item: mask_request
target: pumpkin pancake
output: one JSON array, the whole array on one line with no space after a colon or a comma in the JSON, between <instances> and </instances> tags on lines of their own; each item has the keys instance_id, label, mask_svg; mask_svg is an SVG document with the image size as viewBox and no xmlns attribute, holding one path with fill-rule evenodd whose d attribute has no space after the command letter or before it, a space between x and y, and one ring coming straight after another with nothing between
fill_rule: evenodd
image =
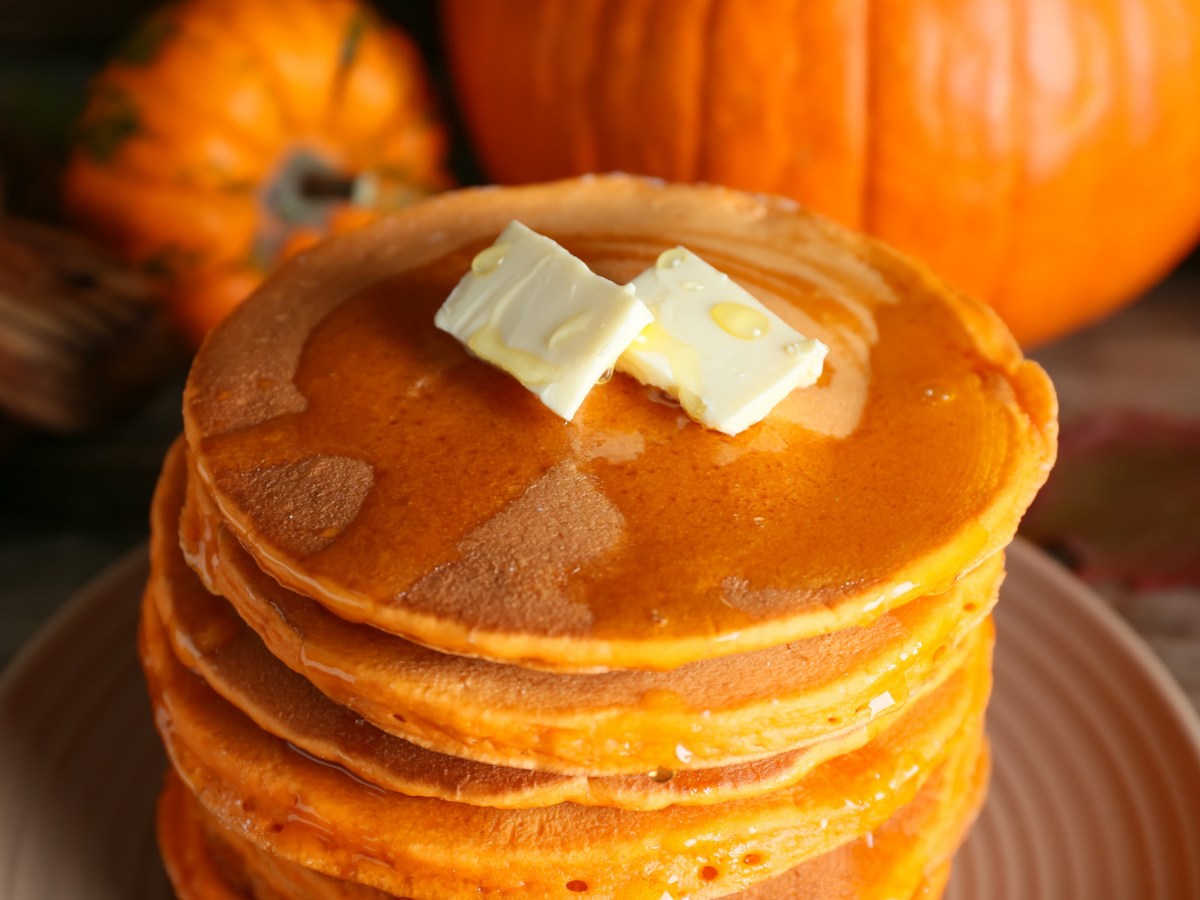
<instances>
[{"instance_id":1,"label":"pumpkin pancake","mask_svg":"<svg viewBox=\"0 0 1200 900\"><path fill-rule=\"evenodd\" d=\"M539 778L548 802L570 801L634 807L725 799L725 791L747 792L781 785L827 754L849 750L879 727L878 718L897 713L908 697L939 681L954 664L953 650L993 607L1001 575L1002 554L990 558L941 596L923 597L882 616L871 624L736 656L701 661L667 672L621 671L596 674L551 673L440 653L366 626L346 622L266 576L218 521L200 512L207 504L192 478L180 530L187 558L262 637L270 651L337 703L350 708L381 730L437 752L494 765L581 776L571 780ZM164 600L202 590L185 570L170 526L179 519L180 450L170 453L155 506L155 558L171 584L159 591ZM253 703L228 680L221 692L267 727L261 703ZM180 613L164 612L177 632L184 611L195 617L213 605L198 595ZM496 795L478 801L493 805L539 805L533 794L520 792L509 799ZM779 755L822 742L822 753ZM669 782L648 789L646 775L652 771ZM677 774L725 766L724 774ZM634 780L597 779L603 775L632 775ZM500 785L476 782L474 788L495 791Z\"/></svg>"},{"instance_id":2,"label":"pumpkin pancake","mask_svg":"<svg viewBox=\"0 0 1200 900\"><path fill-rule=\"evenodd\" d=\"M242 623L228 603L207 591L188 566L169 526L178 514L182 472L180 447L172 449L153 508L152 574L147 590L161 619L175 656L262 728L312 756L340 765L355 775L389 791L487 806L525 808L569 802L629 809L654 809L673 804L708 804L770 792L793 784L821 762L862 746L891 722L894 712L887 709L854 730L833 729L831 736L785 753L734 766L604 777L574 776L495 766L431 751L376 728L347 707L335 703L269 653L258 636ZM935 688L964 662L969 647L955 644L927 680L917 686L908 702ZM495 664L445 657L451 667ZM558 675L558 679L606 677ZM725 665L724 659L694 665Z\"/></svg>"},{"instance_id":3,"label":"pumpkin pancake","mask_svg":"<svg viewBox=\"0 0 1200 900\"><path fill-rule=\"evenodd\" d=\"M949 863L982 806L986 795L990 761L985 740L982 746L972 746L947 761L910 803L874 832L736 895L747 900L887 900L904 897L923 898L940 897L949 875Z\"/></svg>"},{"instance_id":4,"label":"pumpkin pancake","mask_svg":"<svg viewBox=\"0 0 1200 900\"><path fill-rule=\"evenodd\" d=\"M702 807L675 806L643 812L563 804L539 809L501 810L387 792L298 751L262 730L175 660L149 596L143 609L141 647L159 729L175 767L204 806L221 822L277 856L402 896L452 898L491 893L497 896L571 896L570 884L586 883L591 896L658 900L665 890L698 898L721 896L777 874L875 829L912 798L937 767L966 743L977 741L990 680L991 623L969 638L975 646L964 667L928 696L910 705L870 744L817 766L797 785L755 798Z\"/></svg>"},{"instance_id":5,"label":"pumpkin pancake","mask_svg":"<svg viewBox=\"0 0 1200 900\"><path fill-rule=\"evenodd\" d=\"M169 769L163 790L158 799L156 819L158 842L167 873L179 900L251 900L254 896L248 888L248 876L230 841L209 840L195 800L173 771ZM218 864L216 856L226 856L228 864ZM224 854L217 847L227 848Z\"/></svg>"},{"instance_id":6,"label":"pumpkin pancake","mask_svg":"<svg viewBox=\"0 0 1200 900\"><path fill-rule=\"evenodd\" d=\"M432 751L379 730L347 708L334 703L268 653L260 641L222 600L204 591L197 580L193 597L172 599L159 590L153 596L161 617L172 623L167 632L177 658L264 729L312 756L341 766L357 776L389 791L485 806L522 809L566 802L645 811L673 804L703 805L762 794L792 785L821 762L864 745L890 723L892 716L879 716L863 727L758 761L725 767L619 776L575 776L489 765ZM923 684L913 700L938 686L966 657L969 647L964 644L953 649L933 680ZM205 621L197 630L187 626L198 618Z\"/></svg>"},{"instance_id":7,"label":"pumpkin pancake","mask_svg":"<svg viewBox=\"0 0 1200 900\"><path fill-rule=\"evenodd\" d=\"M448 652L568 671L625 668L664 670L707 658L740 654L870 622L919 596L941 593L1004 547L1052 462L1056 431L1053 389L988 308L954 294L918 264L787 203L713 187L677 186L613 175L525 188L467 190L443 195L297 256L210 336L193 364L184 400L185 429L199 479L227 526L266 573L337 614ZM691 423L675 405L622 374L592 391L571 423L562 422L505 373L477 360L433 325L434 313L480 250L513 218L555 239L604 277L627 282L673 245L682 243L729 275L801 332L830 346L825 373L815 387L793 392L761 423L732 438Z\"/></svg>"},{"instance_id":8,"label":"pumpkin pancake","mask_svg":"<svg viewBox=\"0 0 1200 900\"><path fill-rule=\"evenodd\" d=\"M987 755L973 747L942 764L910 802L868 837L856 839L747 890L727 896L755 900L888 900L905 897L940 897L948 861L982 802L986 783ZM260 900L383 900L395 896L358 883L337 879L268 854L238 834L223 828L198 804L172 770L159 809L159 829L187 837L192 845L171 847L172 855L211 853L237 866L241 883L253 884L254 896ZM182 900L210 897L194 891L192 883L174 877L180 866L172 865L173 878Z\"/></svg>"}]
</instances>

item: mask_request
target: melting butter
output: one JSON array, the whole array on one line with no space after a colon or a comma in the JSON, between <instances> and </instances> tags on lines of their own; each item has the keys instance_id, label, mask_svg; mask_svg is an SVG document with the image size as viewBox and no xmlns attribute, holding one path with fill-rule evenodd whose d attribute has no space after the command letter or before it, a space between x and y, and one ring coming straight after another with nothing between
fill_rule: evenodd
<instances>
[{"instance_id":1,"label":"melting butter","mask_svg":"<svg viewBox=\"0 0 1200 900\"><path fill-rule=\"evenodd\" d=\"M505 229L494 244L475 255L471 267L436 314L435 325L458 339L480 358L509 373L559 416L570 421L592 387L603 382L622 352L654 318L634 292L592 273L585 264L553 241L514 221Z\"/></svg>"},{"instance_id":2,"label":"melting butter","mask_svg":"<svg viewBox=\"0 0 1200 900\"><path fill-rule=\"evenodd\" d=\"M754 296L684 247L673 247L660 255L655 265L640 274L631 284L655 318L620 357L617 368L677 399L690 417L714 429L734 436L762 419L795 388L813 385L821 374L827 349L823 343L805 337L760 303Z\"/></svg>"},{"instance_id":3,"label":"melting butter","mask_svg":"<svg viewBox=\"0 0 1200 900\"><path fill-rule=\"evenodd\" d=\"M743 340L755 340L766 335L770 327L770 321L765 314L754 308L738 302L723 302L715 305L709 311L710 316L726 333ZM795 355L801 345L795 342L785 345L784 350ZM687 289L686 284L680 286ZM793 347L798 349L788 350Z\"/></svg>"},{"instance_id":4,"label":"melting butter","mask_svg":"<svg viewBox=\"0 0 1200 900\"><path fill-rule=\"evenodd\" d=\"M507 244L497 243L479 252L472 260L471 271L475 274L481 276L489 274L497 269L502 262L509 248Z\"/></svg>"}]
</instances>

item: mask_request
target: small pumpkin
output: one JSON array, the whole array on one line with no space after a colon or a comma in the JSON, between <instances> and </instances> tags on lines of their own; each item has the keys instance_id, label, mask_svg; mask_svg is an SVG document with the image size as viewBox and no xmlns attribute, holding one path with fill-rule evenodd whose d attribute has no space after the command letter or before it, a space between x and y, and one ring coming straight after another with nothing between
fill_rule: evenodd
<instances>
[{"instance_id":1,"label":"small pumpkin","mask_svg":"<svg viewBox=\"0 0 1200 900\"><path fill-rule=\"evenodd\" d=\"M329 233L345 230L386 210L447 186L444 130L434 115L426 75L413 43L356 0L185 0L151 15L93 82L65 174L65 204L74 220L129 262L139 264L159 277L174 315L194 342L244 297L281 258Z\"/></svg>"},{"instance_id":2,"label":"small pumpkin","mask_svg":"<svg viewBox=\"0 0 1200 900\"><path fill-rule=\"evenodd\" d=\"M1185 252L1200 228L1200 3L1174 0L876 0L753 0L521 0L444 0L445 34L460 104L478 154L491 177L502 182L536 181L589 171L621 170L790 195L846 224L875 234L925 260L958 286L993 304L1025 345L1048 339L1101 315L1141 291Z\"/></svg>"}]
</instances>

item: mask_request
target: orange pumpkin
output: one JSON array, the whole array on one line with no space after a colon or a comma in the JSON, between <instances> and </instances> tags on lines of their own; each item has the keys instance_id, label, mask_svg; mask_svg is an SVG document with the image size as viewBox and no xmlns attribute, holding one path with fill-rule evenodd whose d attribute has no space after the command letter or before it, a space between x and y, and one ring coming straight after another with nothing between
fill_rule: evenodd
<instances>
[{"instance_id":1,"label":"orange pumpkin","mask_svg":"<svg viewBox=\"0 0 1200 900\"><path fill-rule=\"evenodd\" d=\"M65 203L76 222L125 258L160 275L170 304L185 331L197 341L283 257L327 233L346 229L382 211L446 186L443 129L433 116L424 70L412 43L356 0L185 0L152 16L94 81L65 175Z\"/></svg>"},{"instance_id":2,"label":"orange pumpkin","mask_svg":"<svg viewBox=\"0 0 1200 900\"><path fill-rule=\"evenodd\" d=\"M1154 282L1191 245L1200 225L1200 3L1186 0L660 0L445 0L444 25L461 107L484 167L499 182L525 182L596 170L622 170L790 195L853 227L868 230L929 262L952 282L993 304L1025 345L1045 340L1102 314Z\"/></svg>"}]
</instances>

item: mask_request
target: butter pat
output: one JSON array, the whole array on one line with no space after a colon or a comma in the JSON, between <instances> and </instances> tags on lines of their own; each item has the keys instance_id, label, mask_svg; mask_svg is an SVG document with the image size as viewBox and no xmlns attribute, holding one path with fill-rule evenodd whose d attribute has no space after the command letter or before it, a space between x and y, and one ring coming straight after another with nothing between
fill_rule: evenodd
<instances>
[{"instance_id":1,"label":"butter pat","mask_svg":"<svg viewBox=\"0 0 1200 900\"><path fill-rule=\"evenodd\" d=\"M621 356L616 368L677 398L689 416L710 428L734 435L761 420L793 389L812 385L820 376L828 348L819 341L805 338L724 274L681 246L661 253L655 265L632 281L637 295L647 306L655 318Z\"/></svg>"},{"instance_id":2,"label":"butter pat","mask_svg":"<svg viewBox=\"0 0 1200 900\"><path fill-rule=\"evenodd\" d=\"M584 263L550 239L513 220L493 245L477 254L470 269L437 312L434 325L459 339L477 356L509 373L563 419L570 420L591 388L612 370L620 354L653 318L629 286L622 287L591 272Z\"/></svg>"}]
</instances>

